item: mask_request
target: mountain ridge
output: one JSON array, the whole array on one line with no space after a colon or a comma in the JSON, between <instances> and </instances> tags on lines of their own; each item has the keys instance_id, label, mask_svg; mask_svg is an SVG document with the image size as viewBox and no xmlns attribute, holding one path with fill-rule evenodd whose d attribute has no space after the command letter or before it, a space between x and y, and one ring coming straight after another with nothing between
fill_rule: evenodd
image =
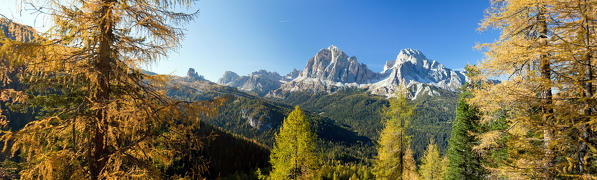
<instances>
[{"instance_id":1,"label":"mountain ridge","mask_svg":"<svg viewBox=\"0 0 597 180\"><path fill-rule=\"evenodd\" d=\"M219 81L219 84L226 85L248 91L254 91L261 96L276 98L284 98L290 93L295 91L316 93L321 92L326 92L330 93L345 88L357 88L366 89L373 94L389 97L394 96L400 88L402 83L408 90L408 97L415 99L423 93L433 96L441 95L440 91L435 90L430 87L437 87L454 92L468 80L464 73L446 67L435 60L427 58L421 51L409 48L400 50L395 60L387 60L382 71L378 73L371 70L365 64L357 62L357 57L349 55L337 47L332 45L326 48L322 48L312 57L307 62L303 70L294 70L284 77L280 77L270 78L262 82L255 78L251 78L255 72L249 75L239 77L249 77L245 78L235 79L234 83ZM263 86L259 84L273 84L275 85L255 90L249 87L254 87ZM226 74L231 75L228 71L220 80L228 78Z\"/></svg>"}]
</instances>

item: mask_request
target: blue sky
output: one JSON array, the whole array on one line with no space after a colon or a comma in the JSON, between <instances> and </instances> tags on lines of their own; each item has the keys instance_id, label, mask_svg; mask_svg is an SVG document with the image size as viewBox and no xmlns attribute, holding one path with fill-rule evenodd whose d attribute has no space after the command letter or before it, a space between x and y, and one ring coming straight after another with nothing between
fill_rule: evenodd
<instances>
[{"instance_id":1,"label":"blue sky","mask_svg":"<svg viewBox=\"0 0 597 180\"><path fill-rule=\"evenodd\" d=\"M394 59L401 48L419 49L428 57L436 60L448 67L455 69L462 69L466 63L475 64L483 58L482 52L473 48L477 43L492 42L498 37L496 32L480 32L476 30L489 4L489 0L454 0L450 1L440 0L315 0L200 0L194 5L201 12L197 19L186 26L187 34L180 49L173 53L167 58L145 68L163 74L184 75L189 67L194 68L208 79L215 82L225 71L230 70L242 75L261 69L275 71L283 75L294 69L303 69L308 59L314 55L319 49L334 45L346 52L350 56L356 56L359 62L366 64L374 71L381 71L386 60ZM27 13L20 15L14 11L15 5L0 7L0 13L29 25L43 29L39 19L35 25Z\"/></svg>"}]
</instances>

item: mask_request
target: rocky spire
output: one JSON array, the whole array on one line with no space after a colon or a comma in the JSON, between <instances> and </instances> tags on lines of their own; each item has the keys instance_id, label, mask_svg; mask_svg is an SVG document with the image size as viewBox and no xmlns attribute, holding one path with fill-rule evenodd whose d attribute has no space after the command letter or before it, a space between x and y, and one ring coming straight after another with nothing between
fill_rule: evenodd
<instances>
[{"instance_id":1,"label":"rocky spire","mask_svg":"<svg viewBox=\"0 0 597 180\"><path fill-rule=\"evenodd\" d=\"M189 68L188 72L187 73L187 79L194 81L201 81L205 80L203 76L199 75L198 74L195 70L194 68Z\"/></svg>"}]
</instances>

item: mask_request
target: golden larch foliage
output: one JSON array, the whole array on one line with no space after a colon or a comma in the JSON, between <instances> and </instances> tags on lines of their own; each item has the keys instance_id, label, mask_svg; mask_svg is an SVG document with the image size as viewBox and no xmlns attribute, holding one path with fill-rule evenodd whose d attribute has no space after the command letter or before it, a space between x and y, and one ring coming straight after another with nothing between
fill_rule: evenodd
<instances>
[{"instance_id":1,"label":"golden larch foliage","mask_svg":"<svg viewBox=\"0 0 597 180\"><path fill-rule=\"evenodd\" d=\"M481 74L472 79L484 84L474 90L475 96L469 101L481 110L484 122L492 122L499 118L506 118L510 127L499 131L491 131L480 135L481 143L475 149L481 153L492 148L508 148L508 157L499 163L504 165L492 171L497 174L507 175L513 178L545 178L550 179L555 177L594 178L597 171L595 164L597 139L595 132L597 99L595 95L597 62L595 55L596 42L597 0L493 0L480 29L496 28L501 31L501 37L495 42L479 46L487 49L486 54L487 58L480 65ZM498 137L507 137L505 142L497 142ZM489 78L499 78L502 82L496 83Z\"/></svg>"},{"instance_id":2,"label":"golden larch foliage","mask_svg":"<svg viewBox=\"0 0 597 180\"><path fill-rule=\"evenodd\" d=\"M140 67L164 57L179 45L184 33L180 25L193 19L198 12L186 13L193 1L187 0L61 0L26 1L34 9L50 15L53 19L53 26L34 41L25 42L12 40L4 37L0 39L0 56L12 65L22 67L23 80L28 86L26 104L41 108L40 117L17 132L3 131L0 140L6 143L4 149L23 154L27 163L20 175L26 179L137 179L164 178L163 169L171 164L178 154L202 148L201 137L194 136L193 131L199 128L199 121L213 115L223 99L201 102L183 102L166 97L164 83L170 80L168 76L144 74ZM200 165L188 172L200 173L205 167ZM201 174L185 174L192 178ZM3 70L0 77L5 75Z\"/></svg>"}]
</instances>

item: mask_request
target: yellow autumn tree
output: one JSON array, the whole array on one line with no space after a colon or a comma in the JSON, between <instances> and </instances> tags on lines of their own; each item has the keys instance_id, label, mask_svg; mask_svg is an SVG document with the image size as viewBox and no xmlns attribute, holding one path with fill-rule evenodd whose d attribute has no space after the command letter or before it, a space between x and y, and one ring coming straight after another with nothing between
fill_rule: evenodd
<instances>
[{"instance_id":1,"label":"yellow autumn tree","mask_svg":"<svg viewBox=\"0 0 597 180\"><path fill-rule=\"evenodd\" d=\"M380 137L378 141L377 156L374 165L374 173L377 179L415 179L419 177L416 171L416 164L410 146L411 141L406 132L413 114L416 107L410 103L406 96L404 85L401 89L397 96L389 100L390 104L388 107L383 110L384 119L383 120L384 127L380 134Z\"/></svg>"},{"instance_id":2,"label":"yellow autumn tree","mask_svg":"<svg viewBox=\"0 0 597 180\"><path fill-rule=\"evenodd\" d=\"M593 0L493 0L481 25L482 30L493 27L503 32L496 42L480 46L487 48L486 59L479 65L483 74L474 78L485 83L474 90L475 96L470 99L470 103L480 108L484 122L492 122L505 117L509 125L508 128L490 131L479 135L481 143L474 149L482 153L495 148L506 148L508 153L500 168L490 168L494 173L523 178L553 178L557 176L593 178L596 171L593 160L595 156L595 139L594 134L595 118L595 38L595 22L597 1ZM494 83L488 78L502 78L501 83ZM505 142L497 142L503 137L507 137Z\"/></svg>"},{"instance_id":3,"label":"yellow autumn tree","mask_svg":"<svg viewBox=\"0 0 597 180\"><path fill-rule=\"evenodd\" d=\"M318 165L318 160L316 152L316 134L312 131L310 122L299 107L295 106L294 110L284 120L279 132L275 136L276 141L273 147L270 157L270 162L272 165L272 170L269 176L272 179L312 179L316 178L315 170Z\"/></svg>"},{"instance_id":4,"label":"yellow autumn tree","mask_svg":"<svg viewBox=\"0 0 597 180\"><path fill-rule=\"evenodd\" d=\"M163 167L169 166L180 153L201 148L201 138L193 136L193 131L199 128L199 120L212 115L218 105L222 103L221 99L198 103L182 102L166 97L164 83L169 80L167 76L144 74L139 67L164 57L174 48L179 46L183 33L179 25L194 19L196 11L185 13L193 2L189 0L61 0L26 1L34 10L50 15L54 25L33 42L16 41L5 37L0 38L0 57L13 66L23 67L22 73L24 82L28 85L28 98L23 102L41 108L40 117L17 132L3 131L0 141L6 142L3 149L10 149L13 155L18 152L24 155L26 162L20 177L28 179L74 179L163 178ZM197 166L187 171L198 173L204 166ZM173 11L178 8L184 11ZM189 147L183 150L179 147Z\"/></svg>"},{"instance_id":5,"label":"yellow autumn tree","mask_svg":"<svg viewBox=\"0 0 597 180\"><path fill-rule=\"evenodd\" d=\"M437 146L432 137L425 151L420 164L419 174L421 175L421 179L428 180L435 180L444 179L445 168L448 164L444 164L443 159L440 155Z\"/></svg>"}]
</instances>

